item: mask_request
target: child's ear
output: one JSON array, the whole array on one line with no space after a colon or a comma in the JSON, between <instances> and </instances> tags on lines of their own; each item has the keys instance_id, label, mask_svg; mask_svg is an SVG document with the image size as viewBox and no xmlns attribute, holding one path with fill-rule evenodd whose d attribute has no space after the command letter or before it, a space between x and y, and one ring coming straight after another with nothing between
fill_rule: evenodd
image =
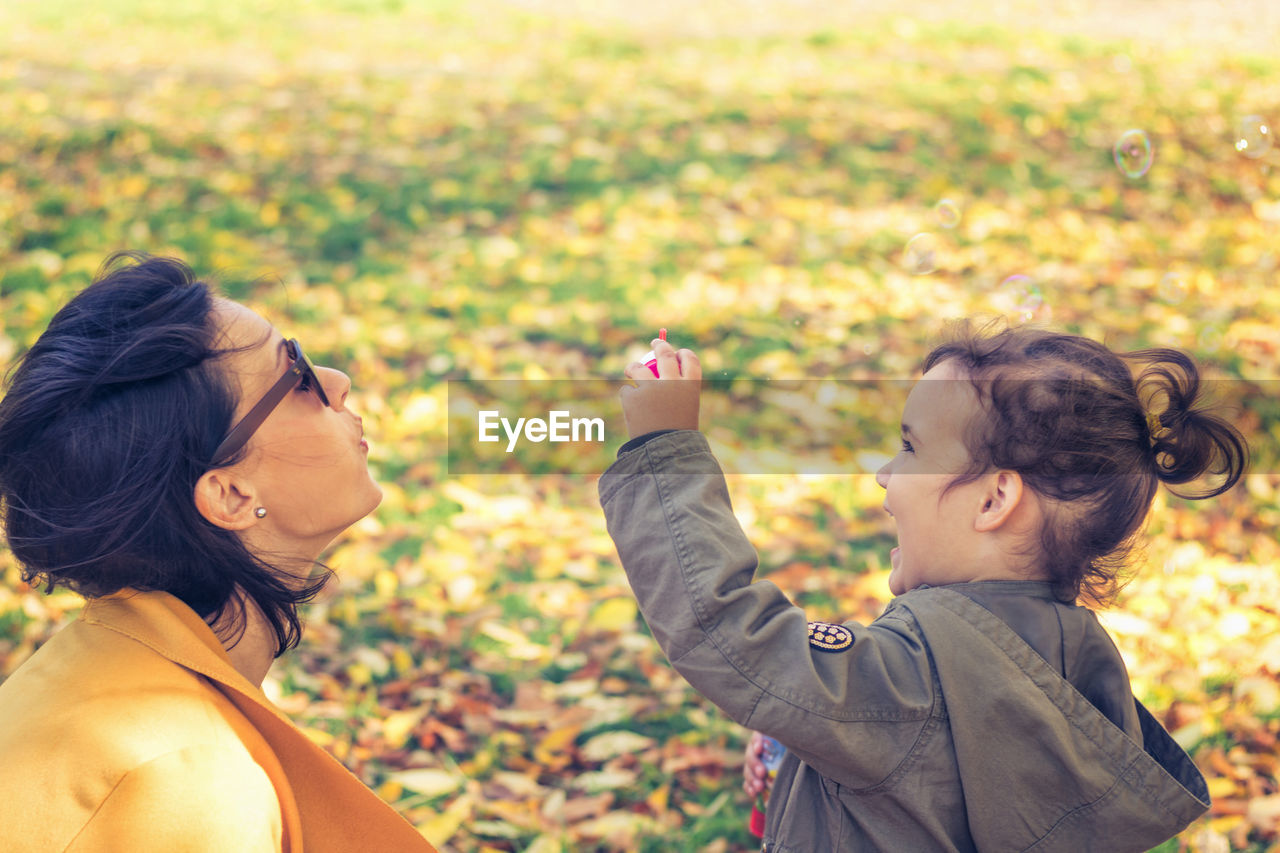
<instances>
[{"instance_id":1,"label":"child's ear","mask_svg":"<svg viewBox=\"0 0 1280 853\"><path fill-rule=\"evenodd\" d=\"M988 532L996 530L1006 523L1021 503L1023 498L1023 484L1020 476L1017 472L1008 470L999 470L985 477L986 488L981 494L980 498L982 502L974 522L974 529L979 532Z\"/></svg>"},{"instance_id":2,"label":"child's ear","mask_svg":"<svg viewBox=\"0 0 1280 853\"><path fill-rule=\"evenodd\" d=\"M197 482L193 496L197 509L204 518L216 526L229 530L243 530L253 525L257 520L253 513L253 496L251 485L239 478L232 475L228 469L214 469L203 474Z\"/></svg>"}]
</instances>

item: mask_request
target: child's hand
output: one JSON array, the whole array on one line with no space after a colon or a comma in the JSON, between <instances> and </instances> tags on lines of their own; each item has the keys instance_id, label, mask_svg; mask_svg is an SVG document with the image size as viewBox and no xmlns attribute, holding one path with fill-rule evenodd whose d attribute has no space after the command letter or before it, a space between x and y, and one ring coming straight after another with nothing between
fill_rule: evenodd
<instances>
[{"instance_id":1,"label":"child's hand","mask_svg":"<svg viewBox=\"0 0 1280 853\"><path fill-rule=\"evenodd\" d=\"M653 351L656 358L659 378L655 379L650 369L637 361L627 365L623 374L636 382L635 387L627 386L621 390L620 396L629 438L664 429L698 429L698 414L701 386L701 367L697 356L687 348L677 351L665 340L653 340Z\"/></svg>"},{"instance_id":2,"label":"child's hand","mask_svg":"<svg viewBox=\"0 0 1280 853\"><path fill-rule=\"evenodd\" d=\"M747 794L753 799L761 794L769 787L767 771L761 759L764 743L763 735L753 731L747 745L743 771L744 779L743 787Z\"/></svg>"}]
</instances>

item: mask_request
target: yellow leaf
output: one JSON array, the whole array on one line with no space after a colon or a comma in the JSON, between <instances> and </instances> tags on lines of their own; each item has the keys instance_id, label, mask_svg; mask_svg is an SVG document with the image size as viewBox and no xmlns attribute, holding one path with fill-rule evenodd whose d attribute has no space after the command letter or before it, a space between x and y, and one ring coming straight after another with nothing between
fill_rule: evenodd
<instances>
[{"instance_id":1,"label":"yellow leaf","mask_svg":"<svg viewBox=\"0 0 1280 853\"><path fill-rule=\"evenodd\" d=\"M623 755L642 751L655 745L655 740L629 731L611 731L593 737L584 744L581 750L583 757L592 761L603 761Z\"/></svg>"},{"instance_id":2,"label":"yellow leaf","mask_svg":"<svg viewBox=\"0 0 1280 853\"><path fill-rule=\"evenodd\" d=\"M395 595L399 585L399 580L396 574L389 569L382 569L377 572L374 577L375 590L380 597L389 598Z\"/></svg>"},{"instance_id":3,"label":"yellow leaf","mask_svg":"<svg viewBox=\"0 0 1280 853\"><path fill-rule=\"evenodd\" d=\"M522 633L503 624L491 620L484 623L480 626L480 632L485 635L506 645L506 652L509 657L518 660L537 660L549 655L548 649L544 646L532 642Z\"/></svg>"},{"instance_id":4,"label":"yellow leaf","mask_svg":"<svg viewBox=\"0 0 1280 853\"><path fill-rule=\"evenodd\" d=\"M1207 786L1211 797L1214 799L1230 797L1235 793L1237 786L1235 781L1231 779L1223 777L1214 777L1207 780Z\"/></svg>"},{"instance_id":5,"label":"yellow leaf","mask_svg":"<svg viewBox=\"0 0 1280 853\"><path fill-rule=\"evenodd\" d=\"M604 601L594 608L588 620L588 627L595 630L614 631L620 631L632 627L637 615L638 611L634 600L628 597L615 597Z\"/></svg>"},{"instance_id":6,"label":"yellow leaf","mask_svg":"<svg viewBox=\"0 0 1280 853\"><path fill-rule=\"evenodd\" d=\"M415 665L412 655L402 646L397 646L393 652L392 657L392 664L396 673L400 675L404 675L412 671Z\"/></svg>"},{"instance_id":7,"label":"yellow leaf","mask_svg":"<svg viewBox=\"0 0 1280 853\"><path fill-rule=\"evenodd\" d=\"M564 754L582 729L576 724L553 730L543 737L534 750L534 756L536 760L545 765L563 766Z\"/></svg>"},{"instance_id":8,"label":"yellow leaf","mask_svg":"<svg viewBox=\"0 0 1280 853\"><path fill-rule=\"evenodd\" d=\"M350 665L346 668L347 675L352 684L356 686L364 686L371 682L373 677L372 672L366 664L358 662Z\"/></svg>"},{"instance_id":9,"label":"yellow leaf","mask_svg":"<svg viewBox=\"0 0 1280 853\"><path fill-rule=\"evenodd\" d=\"M419 832L435 846L443 846L457 833L463 823L470 820L474 808L469 796L463 795L450 804L443 813L415 824Z\"/></svg>"},{"instance_id":10,"label":"yellow leaf","mask_svg":"<svg viewBox=\"0 0 1280 853\"><path fill-rule=\"evenodd\" d=\"M646 799L646 803L656 815L662 815L667 811L670 797L670 785L665 785L653 791Z\"/></svg>"},{"instance_id":11,"label":"yellow leaf","mask_svg":"<svg viewBox=\"0 0 1280 853\"><path fill-rule=\"evenodd\" d=\"M1245 823L1246 818L1242 815L1228 815L1211 819L1206 826L1206 831L1224 836L1228 834ZM1210 847L1206 845L1200 849L1208 850L1231 849L1225 845L1221 847Z\"/></svg>"},{"instance_id":12,"label":"yellow leaf","mask_svg":"<svg viewBox=\"0 0 1280 853\"><path fill-rule=\"evenodd\" d=\"M564 853L564 847L561 841L548 835L540 835L525 849L525 853Z\"/></svg>"},{"instance_id":13,"label":"yellow leaf","mask_svg":"<svg viewBox=\"0 0 1280 853\"><path fill-rule=\"evenodd\" d=\"M121 181L118 190L119 194L128 198L135 198L140 196L146 191L148 184L147 179L141 175L130 175Z\"/></svg>"},{"instance_id":14,"label":"yellow leaf","mask_svg":"<svg viewBox=\"0 0 1280 853\"><path fill-rule=\"evenodd\" d=\"M577 775L573 781L573 786L589 793L594 793L628 787L636 781L637 773L633 771L624 769L591 771Z\"/></svg>"},{"instance_id":15,"label":"yellow leaf","mask_svg":"<svg viewBox=\"0 0 1280 853\"><path fill-rule=\"evenodd\" d=\"M415 709L395 712L389 715L383 722L383 731L384 739L391 748L398 749L404 747L410 735L427 711L423 709Z\"/></svg>"},{"instance_id":16,"label":"yellow leaf","mask_svg":"<svg viewBox=\"0 0 1280 853\"><path fill-rule=\"evenodd\" d=\"M492 781L507 789L511 794L517 797L536 799L540 800L542 796L546 793L546 789L533 778L520 773L509 771L496 771L492 777Z\"/></svg>"},{"instance_id":17,"label":"yellow leaf","mask_svg":"<svg viewBox=\"0 0 1280 853\"><path fill-rule=\"evenodd\" d=\"M390 775L388 781L397 782L409 791L431 798L444 795L460 787L464 780L456 774L441 768L420 768L401 771Z\"/></svg>"},{"instance_id":18,"label":"yellow leaf","mask_svg":"<svg viewBox=\"0 0 1280 853\"><path fill-rule=\"evenodd\" d=\"M623 812L613 812L594 819L582 822L575 826L575 830L582 836L589 838L607 838L616 843L628 842L641 832L652 827L654 822L645 816Z\"/></svg>"},{"instance_id":19,"label":"yellow leaf","mask_svg":"<svg viewBox=\"0 0 1280 853\"><path fill-rule=\"evenodd\" d=\"M550 378L548 372L540 365L530 361L523 366L523 379L530 381L545 380Z\"/></svg>"}]
</instances>

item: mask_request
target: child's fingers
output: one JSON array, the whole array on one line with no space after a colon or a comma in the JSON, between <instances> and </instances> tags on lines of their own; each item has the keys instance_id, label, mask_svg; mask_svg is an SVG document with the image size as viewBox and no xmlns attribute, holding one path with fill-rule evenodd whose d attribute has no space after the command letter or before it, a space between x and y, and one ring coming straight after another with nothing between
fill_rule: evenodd
<instances>
[{"instance_id":1,"label":"child's fingers","mask_svg":"<svg viewBox=\"0 0 1280 853\"><path fill-rule=\"evenodd\" d=\"M674 349L665 341L655 339L652 343L652 350L654 354L659 378L675 378L680 376L680 365Z\"/></svg>"},{"instance_id":2,"label":"child's fingers","mask_svg":"<svg viewBox=\"0 0 1280 853\"><path fill-rule=\"evenodd\" d=\"M643 380L655 378L650 369L638 361L633 361L624 368L623 373L627 378L635 380Z\"/></svg>"},{"instance_id":3,"label":"child's fingers","mask_svg":"<svg viewBox=\"0 0 1280 853\"><path fill-rule=\"evenodd\" d=\"M694 380L700 380L702 376L702 372L699 359L693 351L687 348L683 348L676 353L681 375L684 378Z\"/></svg>"},{"instance_id":4,"label":"child's fingers","mask_svg":"<svg viewBox=\"0 0 1280 853\"><path fill-rule=\"evenodd\" d=\"M762 735L758 732L753 731L748 741L746 748L746 762L748 766L757 766L763 771L763 763L760 758L764 747L764 740Z\"/></svg>"},{"instance_id":5,"label":"child's fingers","mask_svg":"<svg viewBox=\"0 0 1280 853\"><path fill-rule=\"evenodd\" d=\"M763 791L767 772L760 757L763 747L763 738L759 733L753 732L747 743L743 770L744 776L744 788L749 793L758 793Z\"/></svg>"},{"instance_id":6,"label":"child's fingers","mask_svg":"<svg viewBox=\"0 0 1280 853\"><path fill-rule=\"evenodd\" d=\"M659 378L672 378L701 379L701 368L699 360L692 350L685 348L677 351L666 341L655 339L652 343L653 352L657 365Z\"/></svg>"}]
</instances>

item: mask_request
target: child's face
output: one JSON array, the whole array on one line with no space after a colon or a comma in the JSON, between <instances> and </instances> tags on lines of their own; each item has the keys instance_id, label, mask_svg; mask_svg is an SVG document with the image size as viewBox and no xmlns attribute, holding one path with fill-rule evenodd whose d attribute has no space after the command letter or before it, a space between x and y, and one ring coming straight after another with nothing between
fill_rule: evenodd
<instances>
[{"instance_id":1,"label":"child's face","mask_svg":"<svg viewBox=\"0 0 1280 853\"><path fill-rule=\"evenodd\" d=\"M948 360L930 369L911 391L902 415L902 446L898 454L877 472L877 481L886 491L884 506L897 521L899 545L891 551L890 590L897 596L925 583L934 586L973 580L984 571L977 561L974 519L982 504L982 480L957 487L943 495L944 487L971 464L971 456L961 436L980 411L977 395L967 377Z\"/></svg>"}]
</instances>

